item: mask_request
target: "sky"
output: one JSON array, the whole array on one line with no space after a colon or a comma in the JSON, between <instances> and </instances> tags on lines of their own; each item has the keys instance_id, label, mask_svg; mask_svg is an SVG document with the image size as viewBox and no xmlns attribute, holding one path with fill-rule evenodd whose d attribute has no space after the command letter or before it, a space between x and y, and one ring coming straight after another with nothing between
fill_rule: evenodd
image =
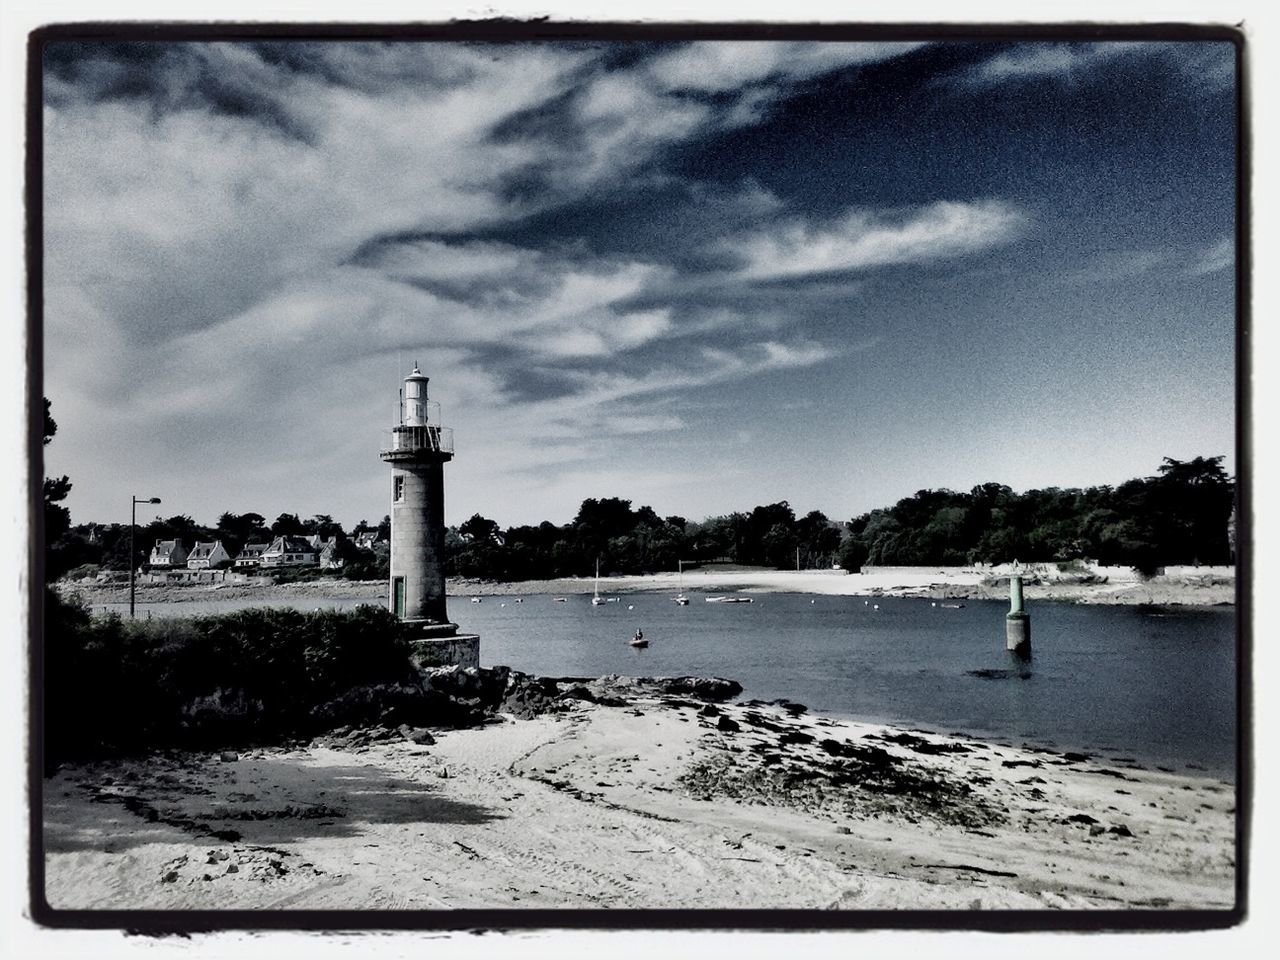
<instances>
[{"instance_id":1,"label":"sky","mask_svg":"<svg viewBox=\"0 0 1280 960\"><path fill-rule=\"evenodd\" d=\"M60 43L44 63L44 380L59 432L45 451L47 475L70 475L72 522L125 522L130 496L163 498L156 512L211 523L223 512L330 514L349 526L388 513L391 471L377 456L396 420L399 380L420 363L458 454L446 469L446 519L455 524L478 512L504 525L571 520L583 498L616 496L695 520L780 500L842 520L924 489L1004 482L1015 488L1109 484L1154 473L1163 457L1221 456L1235 470L1235 49L1227 43L760 42L361 43L288 41L253 43Z\"/></svg>"}]
</instances>

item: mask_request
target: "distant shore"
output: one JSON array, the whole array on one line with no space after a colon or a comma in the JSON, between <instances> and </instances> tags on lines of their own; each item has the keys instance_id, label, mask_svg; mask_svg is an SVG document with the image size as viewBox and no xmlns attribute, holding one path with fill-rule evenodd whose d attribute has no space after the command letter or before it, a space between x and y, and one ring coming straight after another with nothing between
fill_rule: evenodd
<instances>
[{"instance_id":1,"label":"distant shore","mask_svg":"<svg viewBox=\"0 0 1280 960\"><path fill-rule=\"evenodd\" d=\"M674 593L681 589L694 600L706 595L788 593L836 596L894 596L939 599L1008 599L1008 582L985 582L982 573L938 572L924 569L848 575L840 571L780 571L774 570L688 571L679 579L675 573L601 578L601 594ZM1234 577L1207 576L1155 577L1146 580L1091 582L1066 578L1050 582L1028 582L1024 591L1028 600L1100 604L1186 606L1234 605L1237 589ZM261 599L265 601L366 598L372 603L386 602L386 582L329 579L277 585L245 583L162 584L140 583L137 587L137 603L180 603L186 601ZM595 584L592 578L563 579L505 582L450 579L446 587L452 598L548 594L570 596L591 595ZM127 584L75 582L61 585L65 593L77 595L90 604L127 603L129 596Z\"/></svg>"}]
</instances>

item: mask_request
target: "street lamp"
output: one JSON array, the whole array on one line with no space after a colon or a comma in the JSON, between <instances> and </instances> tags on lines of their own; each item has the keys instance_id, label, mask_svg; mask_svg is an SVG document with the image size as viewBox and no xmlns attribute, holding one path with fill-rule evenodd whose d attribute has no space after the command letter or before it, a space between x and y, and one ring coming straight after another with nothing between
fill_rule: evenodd
<instances>
[{"instance_id":1,"label":"street lamp","mask_svg":"<svg viewBox=\"0 0 1280 960\"><path fill-rule=\"evenodd\" d=\"M134 616L135 604L135 579L136 557L135 542L136 520L136 507L138 503L155 504L161 503L160 498L146 498L140 499L132 496L130 539L130 549L129 560L130 594L129 609L131 620Z\"/></svg>"}]
</instances>

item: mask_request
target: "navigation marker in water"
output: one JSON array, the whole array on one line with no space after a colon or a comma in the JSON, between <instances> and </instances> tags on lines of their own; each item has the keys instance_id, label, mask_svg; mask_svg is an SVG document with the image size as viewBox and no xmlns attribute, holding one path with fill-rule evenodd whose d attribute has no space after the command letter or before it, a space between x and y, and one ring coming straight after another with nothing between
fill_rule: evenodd
<instances>
[{"instance_id":1,"label":"navigation marker in water","mask_svg":"<svg viewBox=\"0 0 1280 960\"><path fill-rule=\"evenodd\" d=\"M1030 657L1030 619L1024 607L1021 576L1016 574L1010 577L1010 611L1006 616L1006 641L1008 650L1025 657Z\"/></svg>"}]
</instances>

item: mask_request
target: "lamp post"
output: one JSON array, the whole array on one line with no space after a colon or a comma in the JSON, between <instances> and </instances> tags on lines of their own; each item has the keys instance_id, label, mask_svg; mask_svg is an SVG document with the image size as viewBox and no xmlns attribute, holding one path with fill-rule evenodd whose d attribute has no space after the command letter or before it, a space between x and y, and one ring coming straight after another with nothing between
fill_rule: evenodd
<instances>
[{"instance_id":1,"label":"lamp post","mask_svg":"<svg viewBox=\"0 0 1280 960\"><path fill-rule=\"evenodd\" d=\"M136 523L136 507L138 503L157 504L161 503L160 498L140 498L132 497L131 515L129 569L130 595L129 610L131 620L134 616L135 606L135 579L136 557L135 541Z\"/></svg>"}]
</instances>

